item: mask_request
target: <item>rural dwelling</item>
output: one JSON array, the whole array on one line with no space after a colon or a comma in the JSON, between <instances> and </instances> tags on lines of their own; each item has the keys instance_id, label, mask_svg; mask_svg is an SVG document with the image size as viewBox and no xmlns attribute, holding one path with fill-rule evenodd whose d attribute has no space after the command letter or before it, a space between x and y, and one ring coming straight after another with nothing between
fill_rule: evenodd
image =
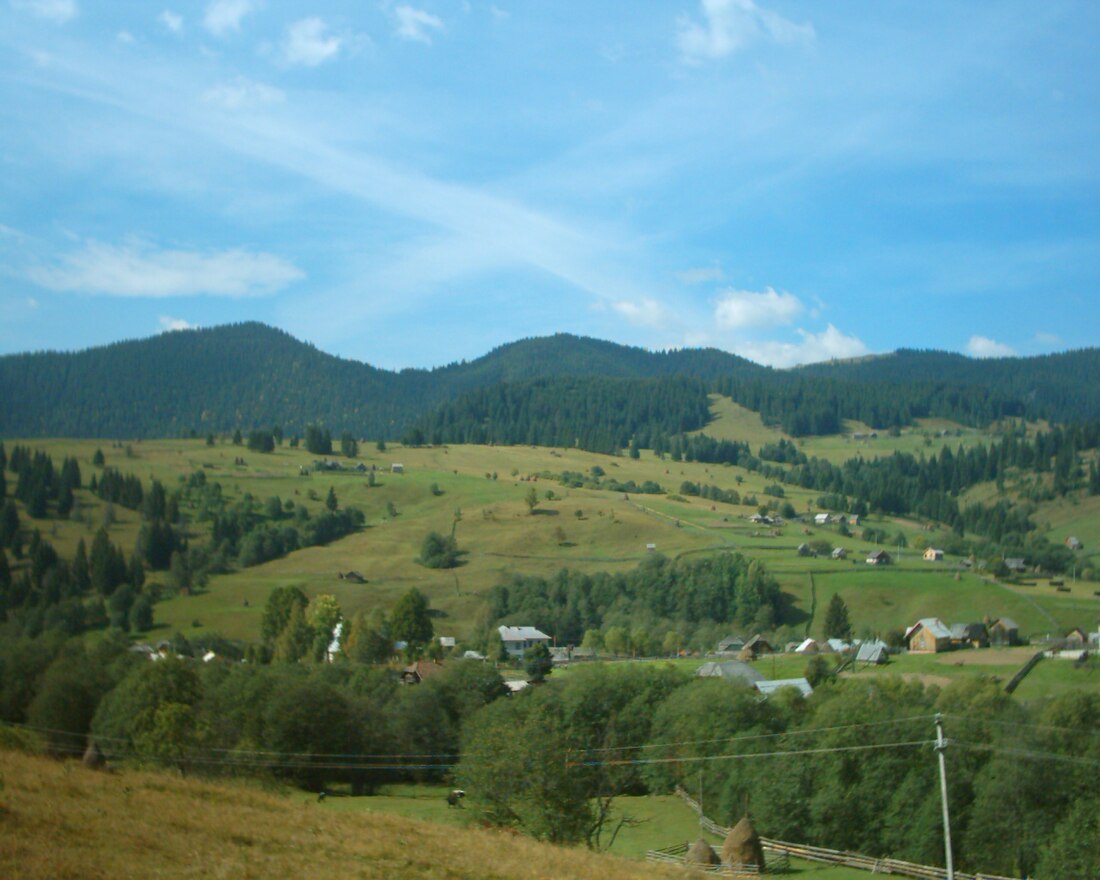
<instances>
[{"instance_id":1,"label":"rural dwelling","mask_svg":"<svg viewBox=\"0 0 1100 880\"><path fill-rule=\"evenodd\" d=\"M725 654L735 655L741 651L744 647L745 643L744 639L738 636L729 636L718 643L715 653L720 655Z\"/></svg>"},{"instance_id":2,"label":"rural dwelling","mask_svg":"<svg viewBox=\"0 0 1100 880\"><path fill-rule=\"evenodd\" d=\"M885 642L877 639L865 641L860 645L856 657L856 662L866 665L881 665L888 662L888 647Z\"/></svg>"},{"instance_id":3,"label":"rural dwelling","mask_svg":"<svg viewBox=\"0 0 1100 880\"><path fill-rule=\"evenodd\" d=\"M831 557L835 560L842 560L846 559L847 555L847 550L842 547L837 547L832 550Z\"/></svg>"},{"instance_id":4,"label":"rural dwelling","mask_svg":"<svg viewBox=\"0 0 1100 880\"><path fill-rule=\"evenodd\" d=\"M821 652L821 645L815 640L811 638L807 638L794 649L794 653L807 654L813 654Z\"/></svg>"},{"instance_id":5,"label":"rural dwelling","mask_svg":"<svg viewBox=\"0 0 1100 880\"><path fill-rule=\"evenodd\" d=\"M951 631L939 618L923 618L906 631L905 638L909 646L909 651L913 653L936 653L951 650Z\"/></svg>"},{"instance_id":6,"label":"rural dwelling","mask_svg":"<svg viewBox=\"0 0 1100 880\"><path fill-rule=\"evenodd\" d=\"M505 680L503 685L508 689L510 694L514 694L526 689L530 686L528 681L524 680Z\"/></svg>"},{"instance_id":7,"label":"rural dwelling","mask_svg":"<svg viewBox=\"0 0 1100 880\"><path fill-rule=\"evenodd\" d=\"M1026 566L1024 558L1005 558L1004 563L1006 567L1010 572L1017 573L1022 573L1026 572Z\"/></svg>"},{"instance_id":8,"label":"rural dwelling","mask_svg":"<svg viewBox=\"0 0 1100 880\"><path fill-rule=\"evenodd\" d=\"M1070 536L1065 541L1065 545L1072 550L1081 550L1083 546L1081 541L1076 536Z\"/></svg>"},{"instance_id":9,"label":"rural dwelling","mask_svg":"<svg viewBox=\"0 0 1100 880\"><path fill-rule=\"evenodd\" d=\"M989 637L985 624L980 622L974 623L963 623L950 625L952 647L959 648L984 648L989 646Z\"/></svg>"},{"instance_id":10,"label":"rural dwelling","mask_svg":"<svg viewBox=\"0 0 1100 880\"><path fill-rule=\"evenodd\" d=\"M1079 628L1075 628L1066 635L1064 639L1064 647L1068 650L1082 650L1088 647L1089 639L1085 632Z\"/></svg>"},{"instance_id":11,"label":"rural dwelling","mask_svg":"<svg viewBox=\"0 0 1100 880\"><path fill-rule=\"evenodd\" d=\"M884 550L879 550L870 554L866 559L866 564L871 565L887 565L891 564L892 560L889 554Z\"/></svg>"},{"instance_id":12,"label":"rural dwelling","mask_svg":"<svg viewBox=\"0 0 1100 880\"><path fill-rule=\"evenodd\" d=\"M552 638L533 627L529 626L500 626L498 629L501 640L509 656L523 660L526 650L539 643L547 644Z\"/></svg>"},{"instance_id":13,"label":"rural dwelling","mask_svg":"<svg viewBox=\"0 0 1100 880\"><path fill-rule=\"evenodd\" d=\"M939 562L944 560L944 551L941 549L930 547L924 551L923 558L925 561L934 562Z\"/></svg>"},{"instance_id":14,"label":"rural dwelling","mask_svg":"<svg viewBox=\"0 0 1100 880\"><path fill-rule=\"evenodd\" d=\"M819 525L827 525L830 521L830 513L817 513L814 518L815 524Z\"/></svg>"},{"instance_id":15,"label":"rural dwelling","mask_svg":"<svg viewBox=\"0 0 1100 880\"><path fill-rule=\"evenodd\" d=\"M810 546L806 543L800 543L797 548L797 555L801 557L807 557L816 556L816 554Z\"/></svg>"},{"instance_id":16,"label":"rural dwelling","mask_svg":"<svg viewBox=\"0 0 1100 880\"><path fill-rule=\"evenodd\" d=\"M561 647L549 647L551 661L553 666L563 666L569 664L571 657L571 653L568 647L563 646Z\"/></svg>"},{"instance_id":17,"label":"rural dwelling","mask_svg":"<svg viewBox=\"0 0 1100 880\"><path fill-rule=\"evenodd\" d=\"M434 674L443 668L443 664L432 661L416 661L403 669L401 675L401 682L404 684L418 684L426 678Z\"/></svg>"},{"instance_id":18,"label":"rural dwelling","mask_svg":"<svg viewBox=\"0 0 1100 880\"><path fill-rule=\"evenodd\" d=\"M850 653L853 648L853 644L843 639L835 638L830 638L825 641L826 650L837 653Z\"/></svg>"},{"instance_id":19,"label":"rural dwelling","mask_svg":"<svg viewBox=\"0 0 1100 880\"><path fill-rule=\"evenodd\" d=\"M1010 618L1004 617L995 621L989 629L989 635L991 644L998 647L1019 645L1021 642L1018 624Z\"/></svg>"},{"instance_id":20,"label":"rural dwelling","mask_svg":"<svg viewBox=\"0 0 1100 880\"><path fill-rule=\"evenodd\" d=\"M441 648L453 650L456 645L456 638L452 636L439 636L438 639Z\"/></svg>"},{"instance_id":21,"label":"rural dwelling","mask_svg":"<svg viewBox=\"0 0 1100 880\"><path fill-rule=\"evenodd\" d=\"M404 465L400 463L392 463L390 469L392 474L404 474Z\"/></svg>"},{"instance_id":22,"label":"rural dwelling","mask_svg":"<svg viewBox=\"0 0 1100 880\"><path fill-rule=\"evenodd\" d=\"M803 697L808 697L813 693L813 689L806 678L797 678L774 680L766 680L755 682L754 687L765 697L767 697L784 687L792 687L799 691Z\"/></svg>"},{"instance_id":23,"label":"rural dwelling","mask_svg":"<svg viewBox=\"0 0 1100 880\"><path fill-rule=\"evenodd\" d=\"M774 650L768 641L763 638L759 633L747 641L741 651L741 655L748 655L751 659L755 659L761 655L774 653Z\"/></svg>"},{"instance_id":24,"label":"rural dwelling","mask_svg":"<svg viewBox=\"0 0 1100 880\"><path fill-rule=\"evenodd\" d=\"M714 677L749 686L764 680L764 676L747 663L737 660L718 661L705 663L696 670L696 677Z\"/></svg>"}]
</instances>

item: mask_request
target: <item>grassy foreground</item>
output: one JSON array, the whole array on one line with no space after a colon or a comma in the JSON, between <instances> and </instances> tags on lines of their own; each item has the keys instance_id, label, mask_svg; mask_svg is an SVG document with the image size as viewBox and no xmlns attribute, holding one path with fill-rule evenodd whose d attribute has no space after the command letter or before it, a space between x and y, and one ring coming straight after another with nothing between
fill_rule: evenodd
<instances>
[{"instance_id":1,"label":"grassy foreground","mask_svg":"<svg viewBox=\"0 0 1100 880\"><path fill-rule=\"evenodd\" d=\"M684 876L681 872L576 849L550 846L504 832L456 828L378 812L345 813L241 785L206 782L146 772L99 773L74 763L62 763L9 751L0 751L0 876L14 880L165 878L389 878L447 878L451 880L494 878L587 878L609 880Z\"/></svg>"}]
</instances>

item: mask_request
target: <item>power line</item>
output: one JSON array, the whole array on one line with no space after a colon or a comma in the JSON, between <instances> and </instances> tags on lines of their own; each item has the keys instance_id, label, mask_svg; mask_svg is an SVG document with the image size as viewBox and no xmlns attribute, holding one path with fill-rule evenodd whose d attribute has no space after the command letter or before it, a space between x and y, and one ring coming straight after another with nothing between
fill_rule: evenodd
<instances>
[{"instance_id":1,"label":"power line","mask_svg":"<svg viewBox=\"0 0 1100 880\"><path fill-rule=\"evenodd\" d=\"M928 745L934 744L935 740L917 740L903 742L827 747L812 749L781 750L768 752L726 754L722 755L654 758L642 758L567 762L567 767L588 766L611 766L707 762L727 760L741 760L757 758L848 752Z\"/></svg>"},{"instance_id":2,"label":"power line","mask_svg":"<svg viewBox=\"0 0 1100 880\"><path fill-rule=\"evenodd\" d=\"M1032 760L1060 762L1084 766L1100 767L1100 760L1070 755L1063 755L1051 752L1023 749L1010 748L985 744L971 743L952 739L950 743L972 751L984 751Z\"/></svg>"},{"instance_id":3,"label":"power line","mask_svg":"<svg viewBox=\"0 0 1100 880\"><path fill-rule=\"evenodd\" d=\"M730 742L748 741L852 730L929 720L935 716L928 714L884 721L795 730L768 734L751 734L703 740L683 741L591 748L580 750L587 754L611 751L626 751L643 749L691 746Z\"/></svg>"}]
</instances>

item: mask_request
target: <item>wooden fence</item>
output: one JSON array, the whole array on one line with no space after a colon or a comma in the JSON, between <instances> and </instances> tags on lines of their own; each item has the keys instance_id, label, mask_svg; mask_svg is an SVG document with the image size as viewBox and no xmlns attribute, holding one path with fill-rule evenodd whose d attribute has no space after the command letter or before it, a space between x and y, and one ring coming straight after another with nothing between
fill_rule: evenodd
<instances>
[{"instance_id":1,"label":"wooden fence","mask_svg":"<svg viewBox=\"0 0 1100 880\"><path fill-rule=\"evenodd\" d=\"M761 837L761 842L768 860L781 854L807 860L862 869L878 874L888 874L916 878L920 880L946 880L946 870L941 867L928 866L890 858L876 858L860 854L801 844L797 844ZM683 788L678 788L677 793L700 818L701 826L711 833L723 837L729 834L730 829L719 825L703 815L699 804ZM955 880L1017 880L998 875L982 873L974 874L955 871Z\"/></svg>"}]
</instances>

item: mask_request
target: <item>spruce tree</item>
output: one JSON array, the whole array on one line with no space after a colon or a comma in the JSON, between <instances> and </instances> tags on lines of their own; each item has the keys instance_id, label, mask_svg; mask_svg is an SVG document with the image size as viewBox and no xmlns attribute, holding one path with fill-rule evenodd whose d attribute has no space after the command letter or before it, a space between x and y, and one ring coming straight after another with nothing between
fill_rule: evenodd
<instances>
[{"instance_id":1,"label":"spruce tree","mask_svg":"<svg viewBox=\"0 0 1100 880\"><path fill-rule=\"evenodd\" d=\"M850 639L852 634L852 627L847 606L838 593L833 595L826 613L824 628L826 638Z\"/></svg>"}]
</instances>

